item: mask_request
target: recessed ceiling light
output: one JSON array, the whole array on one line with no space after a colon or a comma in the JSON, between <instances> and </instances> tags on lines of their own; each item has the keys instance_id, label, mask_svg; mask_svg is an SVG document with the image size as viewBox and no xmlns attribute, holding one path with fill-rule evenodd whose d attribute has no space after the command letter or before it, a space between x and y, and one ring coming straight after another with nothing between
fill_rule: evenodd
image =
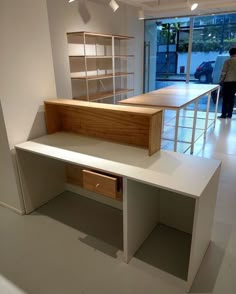
<instances>
[{"instance_id":1,"label":"recessed ceiling light","mask_svg":"<svg viewBox=\"0 0 236 294\"><path fill-rule=\"evenodd\" d=\"M198 6L198 3L196 2L193 1L195 0L187 0L187 4L191 11L195 10Z\"/></svg>"},{"instance_id":2,"label":"recessed ceiling light","mask_svg":"<svg viewBox=\"0 0 236 294\"><path fill-rule=\"evenodd\" d=\"M144 18L144 13L143 9L140 9L138 13L138 18L139 20L143 20L145 17Z\"/></svg>"},{"instance_id":3,"label":"recessed ceiling light","mask_svg":"<svg viewBox=\"0 0 236 294\"><path fill-rule=\"evenodd\" d=\"M191 6L191 11L195 10L198 6L198 3L193 3Z\"/></svg>"}]
</instances>

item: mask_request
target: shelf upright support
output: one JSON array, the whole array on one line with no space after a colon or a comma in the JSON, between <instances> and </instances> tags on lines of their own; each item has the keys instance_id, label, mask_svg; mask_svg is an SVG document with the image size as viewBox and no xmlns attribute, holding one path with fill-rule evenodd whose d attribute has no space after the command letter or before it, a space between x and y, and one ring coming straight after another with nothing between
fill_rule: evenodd
<instances>
[{"instance_id":1,"label":"shelf upright support","mask_svg":"<svg viewBox=\"0 0 236 294\"><path fill-rule=\"evenodd\" d=\"M95 52L97 58L98 56L97 43L97 37L95 37ZM96 57L96 63L97 75L98 77L99 71L98 64L98 60Z\"/></svg>"},{"instance_id":2,"label":"shelf upright support","mask_svg":"<svg viewBox=\"0 0 236 294\"><path fill-rule=\"evenodd\" d=\"M88 79L88 74L87 59L86 44L86 34L84 31L83 35L84 47L84 53L85 63L85 67L86 83L86 91L87 101L89 101L89 94Z\"/></svg>"},{"instance_id":3,"label":"shelf upright support","mask_svg":"<svg viewBox=\"0 0 236 294\"><path fill-rule=\"evenodd\" d=\"M112 66L113 82L113 104L116 104L116 100L115 96L116 94L116 90L115 86L116 88L115 73L115 38L116 37L112 36Z\"/></svg>"},{"instance_id":4,"label":"shelf upright support","mask_svg":"<svg viewBox=\"0 0 236 294\"><path fill-rule=\"evenodd\" d=\"M130 66L131 71L130 72L134 72L133 73L132 81L130 83L129 75L127 75L127 88L129 88L129 84L131 85L133 90L132 91L134 96L135 82L135 58L133 57L130 57L130 59L127 59L127 69L128 73L129 71L129 64ZM134 51L134 42L132 42L131 45L132 50L129 53L128 50L128 45L126 45L127 51L127 53L131 55L132 56L132 52ZM128 97L131 95L127 94ZM163 115L164 117L164 113L163 111ZM131 62L130 60L131 58Z\"/></svg>"}]
</instances>

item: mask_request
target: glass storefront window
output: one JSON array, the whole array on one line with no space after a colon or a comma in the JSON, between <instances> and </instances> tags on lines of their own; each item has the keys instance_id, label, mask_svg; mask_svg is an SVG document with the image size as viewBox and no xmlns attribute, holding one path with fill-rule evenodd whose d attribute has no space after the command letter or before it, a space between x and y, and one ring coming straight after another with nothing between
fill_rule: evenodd
<instances>
[{"instance_id":1,"label":"glass storefront window","mask_svg":"<svg viewBox=\"0 0 236 294\"><path fill-rule=\"evenodd\" d=\"M203 16L193 17L193 28L190 27L190 18L186 17L178 18L160 19L145 20L145 37L144 92L147 92L179 82L185 82L187 77L189 77L189 82L194 83L218 83L220 74L224 62L228 57L229 48L236 47L236 13L232 14L227 14ZM192 49L190 53L191 62L190 63L189 72L187 72L188 51L190 39L190 32L192 32Z\"/></svg>"},{"instance_id":2,"label":"glass storefront window","mask_svg":"<svg viewBox=\"0 0 236 294\"><path fill-rule=\"evenodd\" d=\"M188 37L189 27L189 18L176 18L172 19L154 20L145 21L145 62L144 67L145 71L144 88L144 92L152 91L161 87L172 84L176 81L185 81L186 67L185 65L187 61L180 59L178 55L181 50L181 44L184 44Z\"/></svg>"}]
</instances>

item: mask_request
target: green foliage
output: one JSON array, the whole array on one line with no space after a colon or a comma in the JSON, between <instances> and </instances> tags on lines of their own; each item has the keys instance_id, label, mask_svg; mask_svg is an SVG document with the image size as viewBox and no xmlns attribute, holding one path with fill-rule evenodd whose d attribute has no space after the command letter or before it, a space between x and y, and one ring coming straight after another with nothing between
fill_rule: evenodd
<instances>
[{"instance_id":1,"label":"green foliage","mask_svg":"<svg viewBox=\"0 0 236 294\"><path fill-rule=\"evenodd\" d=\"M231 38L233 39L225 39L224 42L227 43L236 43L236 38Z\"/></svg>"},{"instance_id":2,"label":"green foliage","mask_svg":"<svg viewBox=\"0 0 236 294\"><path fill-rule=\"evenodd\" d=\"M159 44L175 44L176 42L177 32L179 31L180 27L180 23L169 23L165 24L162 24L162 28L160 32L160 35Z\"/></svg>"},{"instance_id":3,"label":"green foliage","mask_svg":"<svg viewBox=\"0 0 236 294\"><path fill-rule=\"evenodd\" d=\"M223 46L219 43L221 42L213 41L208 41L202 42L204 41L193 42L192 45L192 52L209 52L214 51L212 52L223 51L227 51L232 47L232 43L235 43L236 41L236 37L235 39L225 40L224 41ZM178 48L178 52L187 52L188 50L188 43L181 43Z\"/></svg>"}]
</instances>

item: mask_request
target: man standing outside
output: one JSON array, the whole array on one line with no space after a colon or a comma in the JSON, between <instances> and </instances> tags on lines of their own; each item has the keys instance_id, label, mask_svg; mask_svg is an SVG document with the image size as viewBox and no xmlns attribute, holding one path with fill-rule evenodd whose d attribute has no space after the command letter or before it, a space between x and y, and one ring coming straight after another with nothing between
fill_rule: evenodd
<instances>
[{"instance_id":1,"label":"man standing outside","mask_svg":"<svg viewBox=\"0 0 236 294\"><path fill-rule=\"evenodd\" d=\"M230 58L225 61L222 70L220 78L220 84L222 87L223 100L222 107L222 114L217 118L221 118L223 119L227 118L231 118L232 116L234 105L234 101L236 90L236 48L232 48L229 50Z\"/></svg>"}]
</instances>

